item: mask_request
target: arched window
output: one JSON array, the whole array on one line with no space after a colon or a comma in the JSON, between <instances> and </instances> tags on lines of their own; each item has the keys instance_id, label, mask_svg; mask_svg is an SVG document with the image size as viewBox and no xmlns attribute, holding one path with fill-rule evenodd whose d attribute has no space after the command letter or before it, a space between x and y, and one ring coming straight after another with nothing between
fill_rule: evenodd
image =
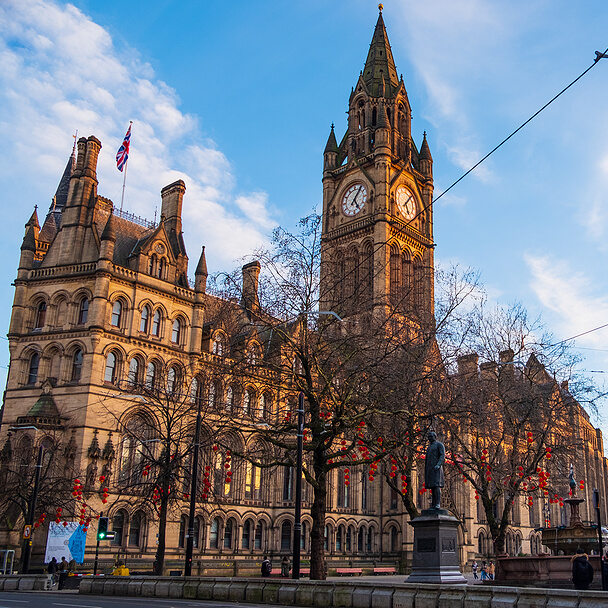
<instances>
[{"instance_id":1,"label":"arched window","mask_svg":"<svg viewBox=\"0 0 608 608\"><path fill-rule=\"evenodd\" d=\"M482 555L486 554L485 553L485 534L483 530L480 530L478 536L478 553Z\"/></svg>"},{"instance_id":2,"label":"arched window","mask_svg":"<svg viewBox=\"0 0 608 608\"><path fill-rule=\"evenodd\" d=\"M249 519L244 522L242 533L242 540L241 545L243 549L249 549L250 547L252 528L252 521Z\"/></svg>"},{"instance_id":3,"label":"arched window","mask_svg":"<svg viewBox=\"0 0 608 608\"><path fill-rule=\"evenodd\" d=\"M215 336L212 347L212 354L220 356L223 356L224 352L224 338L222 333L217 333Z\"/></svg>"},{"instance_id":4,"label":"arched window","mask_svg":"<svg viewBox=\"0 0 608 608\"><path fill-rule=\"evenodd\" d=\"M370 528L368 531L367 538L367 543L366 552L371 553L373 549L373 529Z\"/></svg>"},{"instance_id":5,"label":"arched window","mask_svg":"<svg viewBox=\"0 0 608 608\"><path fill-rule=\"evenodd\" d=\"M226 410L228 411L232 411L234 406L234 391L232 387L233 386L228 386L226 394Z\"/></svg>"},{"instance_id":6,"label":"arched window","mask_svg":"<svg viewBox=\"0 0 608 608\"><path fill-rule=\"evenodd\" d=\"M146 388L151 389L155 388L157 384L157 366L154 362L150 362L147 366L146 371Z\"/></svg>"},{"instance_id":7,"label":"arched window","mask_svg":"<svg viewBox=\"0 0 608 608\"><path fill-rule=\"evenodd\" d=\"M106 382L114 384L117 378L117 368L118 360L116 355L112 350L107 356L105 369L104 380Z\"/></svg>"},{"instance_id":8,"label":"arched window","mask_svg":"<svg viewBox=\"0 0 608 608\"><path fill-rule=\"evenodd\" d=\"M400 304L402 293L401 288L402 284L401 273L402 270L401 265L401 256L397 246L393 245L391 248L390 257L390 290L391 302L393 306Z\"/></svg>"},{"instance_id":9,"label":"arched window","mask_svg":"<svg viewBox=\"0 0 608 608\"><path fill-rule=\"evenodd\" d=\"M370 308L373 295L373 290L374 270L373 266L374 260L374 256L373 245L368 241L363 248L361 263L361 286L360 305L366 308Z\"/></svg>"},{"instance_id":10,"label":"arched window","mask_svg":"<svg viewBox=\"0 0 608 608\"><path fill-rule=\"evenodd\" d=\"M259 521L257 524L255 529L254 548L258 550L262 549L262 545L264 530L264 525L262 521Z\"/></svg>"},{"instance_id":11,"label":"arched window","mask_svg":"<svg viewBox=\"0 0 608 608\"><path fill-rule=\"evenodd\" d=\"M177 392L179 392L179 382L180 376L179 371L174 367L170 367L167 374L167 388L168 394L172 395Z\"/></svg>"},{"instance_id":12,"label":"arched window","mask_svg":"<svg viewBox=\"0 0 608 608\"><path fill-rule=\"evenodd\" d=\"M252 500L260 500L261 488L261 468L254 463L247 461L245 463L245 498Z\"/></svg>"},{"instance_id":13,"label":"arched window","mask_svg":"<svg viewBox=\"0 0 608 608\"><path fill-rule=\"evenodd\" d=\"M288 466L284 466L283 485L283 501L293 501L293 490L294 472L293 467Z\"/></svg>"},{"instance_id":14,"label":"arched window","mask_svg":"<svg viewBox=\"0 0 608 608\"><path fill-rule=\"evenodd\" d=\"M215 381L212 381L209 386L208 395L208 406L211 408L215 408L220 404L221 390L219 382Z\"/></svg>"},{"instance_id":15,"label":"arched window","mask_svg":"<svg viewBox=\"0 0 608 608\"><path fill-rule=\"evenodd\" d=\"M290 521L284 521L281 527L281 551L287 551L291 550L291 542L292 536L291 531L292 529Z\"/></svg>"},{"instance_id":16,"label":"arched window","mask_svg":"<svg viewBox=\"0 0 608 608\"><path fill-rule=\"evenodd\" d=\"M301 527L300 546L301 550L305 550L306 546L306 541L308 534L308 526L306 522L302 522Z\"/></svg>"},{"instance_id":17,"label":"arched window","mask_svg":"<svg viewBox=\"0 0 608 608\"><path fill-rule=\"evenodd\" d=\"M194 548L198 548L199 547L199 543L201 527L201 519L200 517L196 517L194 521L194 535L193 544Z\"/></svg>"},{"instance_id":18,"label":"arched window","mask_svg":"<svg viewBox=\"0 0 608 608\"><path fill-rule=\"evenodd\" d=\"M141 314L140 325L140 331L146 333L148 332L148 326L150 314L150 309L146 304L142 310Z\"/></svg>"},{"instance_id":19,"label":"arched window","mask_svg":"<svg viewBox=\"0 0 608 608\"><path fill-rule=\"evenodd\" d=\"M184 548L186 545L186 535L188 524L188 519L184 514L180 518L180 525L178 543L178 548Z\"/></svg>"},{"instance_id":20,"label":"arched window","mask_svg":"<svg viewBox=\"0 0 608 608\"><path fill-rule=\"evenodd\" d=\"M166 261L164 257L160 257L162 258L159 258L157 272L157 276L159 279L163 279L164 277L166 265Z\"/></svg>"},{"instance_id":21,"label":"arched window","mask_svg":"<svg viewBox=\"0 0 608 608\"><path fill-rule=\"evenodd\" d=\"M243 411L245 415L252 415L252 411L255 403L255 393L250 389L246 389L243 399Z\"/></svg>"},{"instance_id":22,"label":"arched window","mask_svg":"<svg viewBox=\"0 0 608 608\"><path fill-rule=\"evenodd\" d=\"M149 266L148 271L149 275L154 276L154 273L157 262L157 259L155 254L154 254L150 257L149 262Z\"/></svg>"},{"instance_id":23,"label":"arched window","mask_svg":"<svg viewBox=\"0 0 608 608\"><path fill-rule=\"evenodd\" d=\"M224 531L224 538L223 547L226 549L231 549L232 547L234 527L234 521L231 517L226 523Z\"/></svg>"},{"instance_id":24,"label":"arched window","mask_svg":"<svg viewBox=\"0 0 608 608\"><path fill-rule=\"evenodd\" d=\"M89 299L85 297L81 299L79 308L78 319L78 325L83 325L87 322L89 306Z\"/></svg>"},{"instance_id":25,"label":"arched window","mask_svg":"<svg viewBox=\"0 0 608 608\"><path fill-rule=\"evenodd\" d=\"M325 551L329 551L330 539L330 533L329 526L325 524L324 533L324 549Z\"/></svg>"},{"instance_id":26,"label":"arched window","mask_svg":"<svg viewBox=\"0 0 608 608\"><path fill-rule=\"evenodd\" d=\"M181 332L181 323L179 319L175 319L173 323L172 330L172 342L175 344L180 344Z\"/></svg>"},{"instance_id":27,"label":"arched window","mask_svg":"<svg viewBox=\"0 0 608 608\"><path fill-rule=\"evenodd\" d=\"M365 529L366 528L362 527L359 529L357 541L357 548L358 552L363 553L364 549L365 533Z\"/></svg>"},{"instance_id":28,"label":"arched window","mask_svg":"<svg viewBox=\"0 0 608 608\"><path fill-rule=\"evenodd\" d=\"M35 352L30 359L28 375L28 384L32 385L37 382L40 362L40 354L37 352Z\"/></svg>"},{"instance_id":29,"label":"arched window","mask_svg":"<svg viewBox=\"0 0 608 608\"><path fill-rule=\"evenodd\" d=\"M80 381L82 368L83 358L83 351L79 348L74 354L72 360L71 381L76 382Z\"/></svg>"},{"instance_id":30,"label":"arched window","mask_svg":"<svg viewBox=\"0 0 608 608\"><path fill-rule=\"evenodd\" d=\"M141 539L142 535L143 519L143 515L141 511L137 511L133 516L130 523L128 545L131 547L140 547Z\"/></svg>"},{"instance_id":31,"label":"arched window","mask_svg":"<svg viewBox=\"0 0 608 608\"><path fill-rule=\"evenodd\" d=\"M337 530L336 535L335 548L336 552L341 552L342 550L343 534L343 527L344 526L340 525Z\"/></svg>"},{"instance_id":32,"label":"arched window","mask_svg":"<svg viewBox=\"0 0 608 608\"><path fill-rule=\"evenodd\" d=\"M209 543L210 549L219 549L219 536L220 522L219 518L215 518L212 522L210 528Z\"/></svg>"},{"instance_id":33,"label":"arched window","mask_svg":"<svg viewBox=\"0 0 608 608\"><path fill-rule=\"evenodd\" d=\"M398 531L396 527L392 527L390 536L391 552L397 552L398 550Z\"/></svg>"},{"instance_id":34,"label":"arched window","mask_svg":"<svg viewBox=\"0 0 608 608\"><path fill-rule=\"evenodd\" d=\"M258 409L258 415L260 419L265 420L267 417L267 399L266 394L262 393L259 398Z\"/></svg>"},{"instance_id":35,"label":"arched window","mask_svg":"<svg viewBox=\"0 0 608 608\"><path fill-rule=\"evenodd\" d=\"M421 307L423 303L424 295L424 271L421 260L418 259L414 261L414 302L417 307Z\"/></svg>"},{"instance_id":36,"label":"arched window","mask_svg":"<svg viewBox=\"0 0 608 608\"><path fill-rule=\"evenodd\" d=\"M140 381L140 363L139 358L135 357L130 360L129 366L129 372L128 379L129 385L133 386L137 385Z\"/></svg>"},{"instance_id":37,"label":"arched window","mask_svg":"<svg viewBox=\"0 0 608 608\"><path fill-rule=\"evenodd\" d=\"M358 302L357 299L357 292L359 284L359 255L358 251L354 246L348 250L345 260L344 294L345 298L345 304L348 310L356 310Z\"/></svg>"},{"instance_id":38,"label":"arched window","mask_svg":"<svg viewBox=\"0 0 608 608\"><path fill-rule=\"evenodd\" d=\"M111 321L111 325L115 327L120 328L122 319L122 304L118 299L114 304L112 310Z\"/></svg>"},{"instance_id":39,"label":"arched window","mask_svg":"<svg viewBox=\"0 0 608 608\"><path fill-rule=\"evenodd\" d=\"M338 472L337 502L337 507L350 508L350 488L349 479L345 476L346 470L344 469L339 469Z\"/></svg>"},{"instance_id":40,"label":"arched window","mask_svg":"<svg viewBox=\"0 0 608 608\"><path fill-rule=\"evenodd\" d=\"M193 378L191 382L190 389L190 398L191 402L196 403L198 398L199 398L199 381L197 378Z\"/></svg>"},{"instance_id":41,"label":"arched window","mask_svg":"<svg viewBox=\"0 0 608 608\"><path fill-rule=\"evenodd\" d=\"M156 310L153 317L152 328L152 334L157 337L160 337L161 314L159 310Z\"/></svg>"},{"instance_id":42,"label":"arched window","mask_svg":"<svg viewBox=\"0 0 608 608\"><path fill-rule=\"evenodd\" d=\"M115 533L115 537L111 540L111 545L120 546L122 545L124 527L125 523L125 512L122 510L118 510L112 519L112 529Z\"/></svg>"},{"instance_id":43,"label":"arched window","mask_svg":"<svg viewBox=\"0 0 608 608\"><path fill-rule=\"evenodd\" d=\"M45 323L47 307L46 302L42 301L38 305L36 312L35 322L34 329L40 329L44 327Z\"/></svg>"}]
</instances>

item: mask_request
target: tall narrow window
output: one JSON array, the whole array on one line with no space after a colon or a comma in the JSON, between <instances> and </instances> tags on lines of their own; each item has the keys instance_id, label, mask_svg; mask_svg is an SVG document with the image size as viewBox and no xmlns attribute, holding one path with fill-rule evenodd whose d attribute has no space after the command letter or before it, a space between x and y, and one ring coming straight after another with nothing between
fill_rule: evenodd
<instances>
[{"instance_id":1,"label":"tall narrow window","mask_svg":"<svg viewBox=\"0 0 608 608\"><path fill-rule=\"evenodd\" d=\"M125 518L124 511L120 510L114 516L112 520L112 529L115 533L114 540L113 538L110 545L120 546L122 545L122 541Z\"/></svg>"},{"instance_id":2,"label":"tall narrow window","mask_svg":"<svg viewBox=\"0 0 608 608\"><path fill-rule=\"evenodd\" d=\"M195 548L199 547L200 532L201 524L201 519L197 516L194 521L194 542L193 544Z\"/></svg>"},{"instance_id":3,"label":"tall narrow window","mask_svg":"<svg viewBox=\"0 0 608 608\"><path fill-rule=\"evenodd\" d=\"M281 551L289 551L291 548L291 538L292 536L291 531L292 529L290 521L284 521L281 528Z\"/></svg>"},{"instance_id":4,"label":"tall narrow window","mask_svg":"<svg viewBox=\"0 0 608 608\"><path fill-rule=\"evenodd\" d=\"M175 319L173 323L172 332L172 342L175 344L180 344L181 332L181 323L179 319Z\"/></svg>"},{"instance_id":5,"label":"tall narrow window","mask_svg":"<svg viewBox=\"0 0 608 608\"><path fill-rule=\"evenodd\" d=\"M336 532L336 540L335 544L336 552L340 552L342 551L342 547L343 527L339 526Z\"/></svg>"},{"instance_id":6,"label":"tall narrow window","mask_svg":"<svg viewBox=\"0 0 608 608\"><path fill-rule=\"evenodd\" d=\"M105 370L104 381L110 383L115 383L117 374L117 358L115 352L110 352L107 356Z\"/></svg>"},{"instance_id":7,"label":"tall narrow window","mask_svg":"<svg viewBox=\"0 0 608 608\"><path fill-rule=\"evenodd\" d=\"M146 388L152 389L156 386L157 380L157 368L155 362L150 362L147 367L146 372Z\"/></svg>"},{"instance_id":8,"label":"tall narrow window","mask_svg":"<svg viewBox=\"0 0 608 608\"><path fill-rule=\"evenodd\" d=\"M197 401L199 394L199 382L197 378L193 378L191 383L190 390L190 396L191 402L197 402Z\"/></svg>"},{"instance_id":9,"label":"tall narrow window","mask_svg":"<svg viewBox=\"0 0 608 608\"><path fill-rule=\"evenodd\" d=\"M159 279L163 279L164 277L165 272L166 262L165 258L160 258L158 262L158 269L157 276Z\"/></svg>"},{"instance_id":10,"label":"tall narrow window","mask_svg":"<svg viewBox=\"0 0 608 608\"><path fill-rule=\"evenodd\" d=\"M157 310L154 314L152 325L152 334L157 337L161 336L160 335L161 315L159 310Z\"/></svg>"},{"instance_id":11,"label":"tall narrow window","mask_svg":"<svg viewBox=\"0 0 608 608\"><path fill-rule=\"evenodd\" d=\"M212 408L216 406L217 393L217 387L215 382L211 382L209 386L208 397L208 404L210 408Z\"/></svg>"},{"instance_id":12,"label":"tall narrow window","mask_svg":"<svg viewBox=\"0 0 608 608\"><path fill-rule=\"evenodd\" d=\"M215 549L219 548L219 533L220 523L218 518L215 518L212 522L210 528L210 533L209 538L210 544L210 548Z\"/></svg>"},{"instance_id":13,"label":"tall narrow window","mask_svg":"<svg viewBox=\"0 0 608 608\"><path fill-rule=\"evenodd\" d=\"M89 300L85 296L80 302L78 318L78 325L82 325L86 324L88 316L89 304Z\"/></svg>"},{"instance_id":14,"label":"tall narrow window","mask_svg":"<svg viewBox=\"0 0 608 608\"><path fill-rule=\"evenodd\" d=\"M361 510L367 510L368 498L368 480L366 472L364 471L361 476Z\"/></svg>"},{"instance_id":15,"label":"tall narrow window","mask_svg":"<svg viewBox=\"0 0 608 608\"><path fill-rule=\"evenodd\" d=\"M37 382L40 360L40 354L36 352L31 356L28 375L28 384L34 384Z\"/></svg>"},{"instance_id":16,"label":"tall narrow window","mask_svg":"<svg viewBox=\"0 0 608 608\"><path fill-rule=\"evenodd\" d=\"M357 549L359 553L363 553L364 547L365 531L365 527L364 529L363 527L359 529L357 543Z\"/></svg>"},{"instance_id":17,"label":"tall narrow window","mask_svg":"<svg viewBox=\"0 0 608 608\"><path fill-rule=\"evenodd\" d=\"M241 545L243 549L250 549L250 540L251 536L252 524L251 520L246 520L243 526L242 535L242 540Z\"/></svg>"},{"instance_id":18,"label":"tall narrow window","mask_svg":"<svg viewBox=\"0 0 608 608\"><path fill-rule=\"evenodd\" d=\"M224 538L223 547L227 549L232 548L233 530L233 520L228 518L224 531Z\"/></svg>"},{"instance_id":19,"label":"tall narrow window","mask_svg":"<svg viewBox=\"0 0 608 608\"><path fill-rule=\"evenodd\" d=\"M178 376L178 372L174 367L170 367L168 371L167 378L167 388L168 394L173 395L176 391L176 387Z\"/></svg>"},{"instance_id":20,"label":"tall narrow window","mask_svg":"<svg viewBox=\"0 0 608 608\"><path fill-rule=\"evenodd\" d=\"M370 553L372 552L373 542L373 531L371 528L368 530L367 539L367 545L366 550L369 554Z\"/></svg>"},{"instance_id":21,"label":"tall narrow window","mask_svg":"<svg viewBox=\"0 0 608 608\"><path fill-rule=\"evenodd\" d=\"M265 394L261 393L259 400L259 404L258 413L260 419L265 420L267 415L267 401L266 403L267 398Z\"/></svg>"},{"instance_id":22,"label":"tall narrow window","mask_svg":"<svg viewBox=\"0 0 608 608\"><path fill-rule=\"evenodd\" d=\"M140 367L139 360L135 357L130 360L129 366L129 373L128 380L130 385L134 386L138 384L140 380Z\"/></svg>"},{"instance_id":23,"label":"tall narrow window","mask_svg":"<svg viewBox=\"0 0 608 608\"><path fill-rule=\"evenodd\" d=\"M284 468L283 491L283 501L293 501L293 482L294 472L292 467L286 466Z\"/></svg>"},{"instance_id":24,"label":"tall narrow window","mask_svg":"<svg viewBox=\"0 0 608 608\"><path fill-rule=\"evenodd\" d=\"M212 349L212 353L219 356L223 356L224 347L223 342L224 342L223 338L223 334L219 333L215 337L213 343Z\"/></svg>"},{"instance_id":25,"label":"tall narrow window","mask_svg":"<svg viewBox=\"0 0 608 608\"><path fill-rule=\"evenodd\" d=\"M72 361L72 365L71 380L77 382L80 380L82 368L83 358L83 352L79 349L74 353Z\"/></svg>"},{"instance_id":26,"label":"tall narrow window","mask_svg":"<svg viewBox=\"0 0 608 608\"><path fill-rule=\"evenodd\" d=\"M114 304L112 309L111 324L112 326L120 328L121 327L122 313L122 306L121 302L117 300Z\"/></svg>"},{"instance_id":27,"label":"tall narrow window","mask_svg":"<svg viewBox=\"0 0 608 608\"><path fill-rule=\"evenodd\" d=\"M258 522L255 529L254 548L258 550L262 548L263 530L263 524L262 522Z\"/></svg>"},{"instance_id":28,"label":"tall narrow window","mask_svg":"<svg viewBox=\"0 0 608 608\"><path fill-rule=\"evenodd\" d=\"M226 398L226 409L227 411L231 411L233 410L234 402L234 392L232 386L227 387Z\"/></svg>"},{"instance_id":29,"label":"tall narrow window","mask_svg":"<svg viewBox=\"0 0 608 608\"><path fill-rule=\"evenodd\" d=\"M46 316L47 307L46 302L42 301L44 302L40 302L37 308L34 327L37 329L44 327Z\"/></svg>"},{"instance_id":30,"label":"tall narrow window","mask_svg":"<svg viewBox=\"0 0 608 608\"><path fill-rule=\"evenodd\" d=\"M180 525L178 543L178 548L184 548L186 543L187 518L185 515L182 515L180 519Z\"/></svg>"},{"instance_id":31,"label":"tall narrow window","mask_svg":"<svg viewBox=\"0 0 608 608\"><path fill-rule=\"evenodd\" d=\"M138 511L133 516L130 523L128 545L132 547L138 547L140 546L143 518L142 513Z\"/></svg>"},{"instance_id":32,"label":"tall narrow window","mask_svg":"<svg viewBox=\"0 0 608 608\"><path fill-rule=\"evenodd\" d=\"M402 293L401 288L401 256L397 246L392 246L390 254L390 287L391 303L395 306L401 303L400 302Z\"/></svg>"},{"instance_id":33,"label":"tall narrow window","mask_svg":"<svg viewBox=\"0 0 608 608\"><path fill-rule=\"evenodd\" d=\"M148 332L148 326L150 314L150 309L146 304L142 310L141 314L140 327L140 331L146 333Z\"/></svg>"},{"instance_id":34,"label":"tall narrow window","mask_svg":"<svg viewBox=\"0 0 608 608\"><path fill-rule=\"evenodd\" d=\"M156 256L154 253L150 258L149 263L149 267L148 272L152 277L154 274L155 269L157 262Z\"/></svg>"}]
</instances>

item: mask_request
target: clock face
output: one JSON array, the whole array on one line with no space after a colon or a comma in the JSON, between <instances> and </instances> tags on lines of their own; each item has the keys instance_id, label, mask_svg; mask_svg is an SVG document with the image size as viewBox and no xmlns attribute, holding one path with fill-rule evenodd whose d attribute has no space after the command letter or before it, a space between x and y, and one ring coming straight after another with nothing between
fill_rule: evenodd
<instances>
[{"instance_id":1,"label":"clock face","mask_svg":"<svg viewBox=\"0 0 608 608\"><path fill-rule=\"evenodd\" d=\"M358 183L349 187L344 195L342 202L342 208L345 215L350 216L356 215L363 207L367 198L367 191L365 185Z\"/></svg>"},{"instance_id":2,"label":"clock face","mask_svg":"<svg viewBox=\"0 0 608 608\"><path fill-rule=\"evenodd\" d=\"M397 205L399 211L406 219L411 220L416 216L416 202L414 196L406 186L398 186L395 197Z\"/></svg>"}]
</instances>

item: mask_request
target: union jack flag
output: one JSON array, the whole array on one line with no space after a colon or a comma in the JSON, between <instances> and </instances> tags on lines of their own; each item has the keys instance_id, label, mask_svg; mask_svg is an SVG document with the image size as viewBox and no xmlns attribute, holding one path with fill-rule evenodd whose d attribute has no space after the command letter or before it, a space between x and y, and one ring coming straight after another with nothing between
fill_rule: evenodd
<instances>
[{"instance_id":1,"label":"union jack flag","mask_svg":"<svg viewBox=\"0 0 608 608\"><path fill-rule=\"evenodd\" d=\"M124 167L126 164L128 159L130 142L131 134L131 124L117 153L116 157L116 161L118 170L122 172Z\"/></svg>"}]
</instances>

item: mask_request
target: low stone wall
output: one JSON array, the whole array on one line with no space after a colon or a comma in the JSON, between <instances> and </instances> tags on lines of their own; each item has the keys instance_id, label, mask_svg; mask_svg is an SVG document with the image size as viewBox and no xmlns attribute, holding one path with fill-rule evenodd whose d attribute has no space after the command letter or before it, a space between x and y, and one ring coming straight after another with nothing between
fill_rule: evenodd
<instances>
[{"instance_id":1,"label":"low stone wall","mask_svg":"<svg viewBox=\"0 0 608 608\"><path fill-rule=\"evenodd\" d=\"M193 599L217 601L248 602L301 606L356 608L582 608L605 608L607 601L605 592L522 588L508 587L417 585L399 584L365 581L295 581L288 579L217 578L139 577L83 577L80 586L80 594Z\"/></svg>"},{"instance_id":2,"label":"low stone wall","mask_svg":"<svg viewBox=\"0 0 608 608\"><path fill-rule=\"evenodd\" d=\"M40 591L50 589L49 581L50 577L47 575L0 575L0 591Z\"/></svg>"}]
</instances>

